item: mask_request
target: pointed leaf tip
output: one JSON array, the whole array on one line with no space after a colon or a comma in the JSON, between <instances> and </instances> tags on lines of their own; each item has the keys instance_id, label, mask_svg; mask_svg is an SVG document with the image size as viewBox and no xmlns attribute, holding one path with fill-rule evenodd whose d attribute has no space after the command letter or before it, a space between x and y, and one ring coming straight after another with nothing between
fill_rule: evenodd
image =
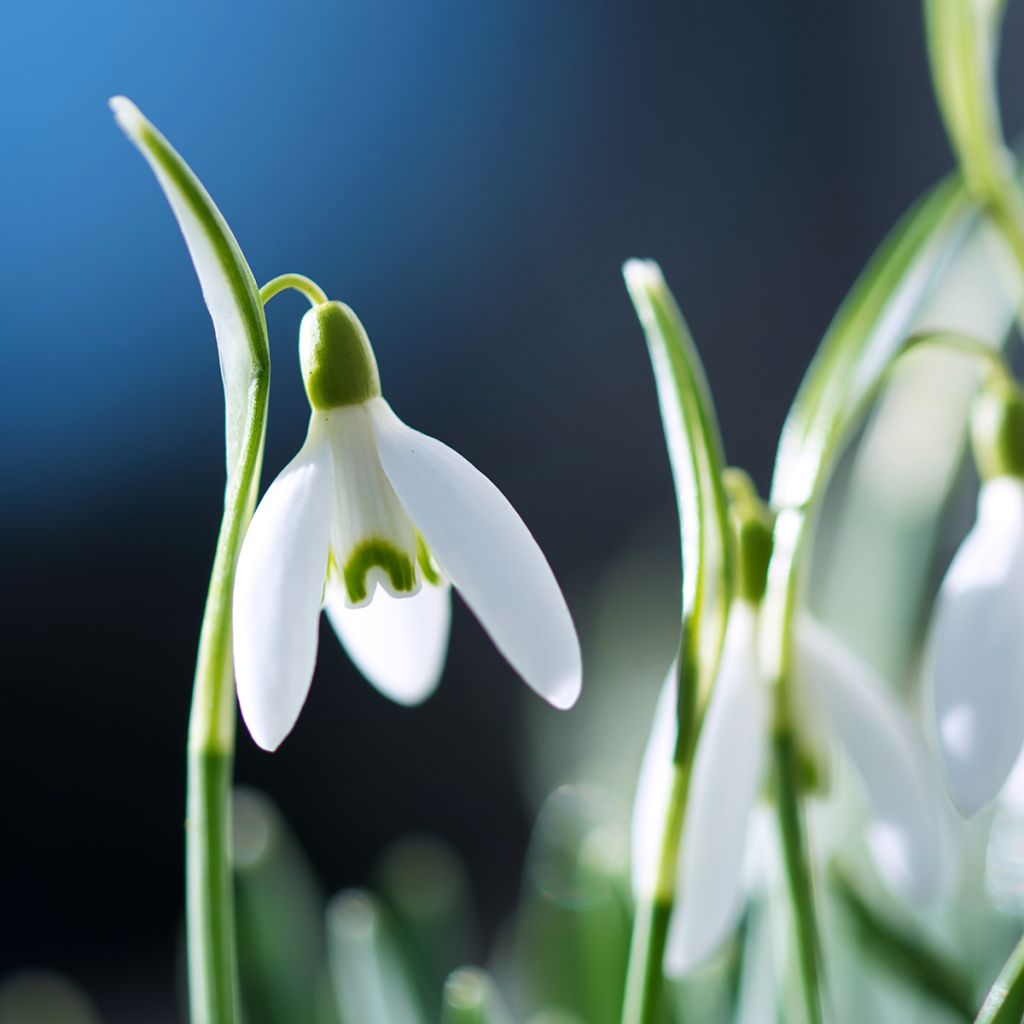
<instances>
[{"instance_id":1,"label":"pointed leaf tip","mask_svg":"<svg viewBox=\"0 0 1024 1024\"><path fill-rule=\"evenodd\" d=\"M648 287L662 283L663 277L660 268L656 261L649 259L632 258L624 262L622 269L623 276L631 292L636 287Z\"/></svg>"},{"instance_id":2,"label":"pointed leaf tip","mask_svg":"<svg viewBox=\"0 0 1024 1024\"><path fill-rule=\"evenodd\" d=\"M262 447L269 364L269 349L262 304L256 282L232 232L204 186L169 142L129 99L117 95L108 102L118 124L149 164L174 214L189 251L215 331L225 392L226 412L227 468L229 483L242 467L243 454L251 455L254 445Z\"/></svg>"},{"instance_id":3,"label":"pointed leaf tip","mask_svg":"<svg viewBox=\"0 0 1024 1024\"><path fill-rule=\"evenodd\" d=\"M133 138L137 137L141 128L148 122L137 106L129 99L121 94L109 98L108 104L118 125L128 136Z\"/></svg>"},{"instance_id":4,"label":"pointed leaf tip","mask_svg":"<svg viewBox=\"0 0 1024 1024\"><path fill-rule=\"evenodd\" d=\"M732 585L730 531L722 479L724 453L716 415L704 369L688 327L656 261L631 259L622 266L625 283L646 338L675 488L680 522L683 571L683 636L688 648L683 654L680 666L695 677L684 686L680 709L680 720L692 717L689 710L706 700L720 654Z\"/></svg>"}]
</instances>

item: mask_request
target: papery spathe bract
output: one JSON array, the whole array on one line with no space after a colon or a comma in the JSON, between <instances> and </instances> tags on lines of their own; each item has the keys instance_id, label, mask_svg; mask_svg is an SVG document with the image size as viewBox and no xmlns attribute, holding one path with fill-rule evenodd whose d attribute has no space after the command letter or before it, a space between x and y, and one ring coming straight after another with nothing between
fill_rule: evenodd
<instances>
[{"instance_id":1,"label":"papery spathe bract","mask_svg":"<svg viewBox=\"0 0 1024 1024\"><path fill-rule=\"evenodd\" d=\"M256 511L239 560L234 599L235 664L241 713L258 745L274 750L292 729L308 692L316 659L319 613L324 604L339 638L365 676L386 695L406 705L420 702L434 690L443 668L450 620L450 582L458 589L508 661L534 690L556 707L567 708L577 700L581 685L581 653L571 617L548 563L520 517L494 485L452 449L404 424L381 396L375 359L358 318L342 303L324 303L307 312L299 335L304 376L312 410L308 435L301 451L271 486Z\"/></svg>"},{"instance_id":2,"label":"papery spathe bract","mask_svg":"<svg viewBox=\"0 0 1024 1024\"><path fill-rule=\"evenodd\" d=\"M1024 479L1000 475L983 484L979 493L977 520L956 553L941 585L935 609L928 660L937 744L951 798L962 815L974 815L999 793L1020 753L1024 737Z\"/></svg>"}]
</instances>

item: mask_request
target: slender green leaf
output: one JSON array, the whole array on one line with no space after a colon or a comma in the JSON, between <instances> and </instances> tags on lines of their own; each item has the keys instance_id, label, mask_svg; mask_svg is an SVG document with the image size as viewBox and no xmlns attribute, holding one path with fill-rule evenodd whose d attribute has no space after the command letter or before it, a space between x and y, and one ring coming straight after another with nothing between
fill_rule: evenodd
<instances>
[{"instance_id":1,"label":"slender green leaf","mask_svg":"<svg viewBox=\"0 0 1024 1024\"><path fill-rule=\"evenodd\" d=\"M423 1024L425 1018L414 992L414 987L393 937L391 925L384 910L375 898L365 891L347 890L334 897L328 906L326 918L329 967L339 1014L343 1024Z\"/></svg>"},{"instance_id":2,"label":"slender green leaf","mask_svg":"<svg viewBox=\"0 0 1024 1024\"><path fill-rule=\"evenodd\" d=\"M269 373L269 348L264 313L255 279L228 225L200 181L164 137L126 97L116 97L109 101L118 123L150 165L174 213L189 250L215 330L226 401L227 468L229 485L240 469L247 445L255 440L247 436L252 404L258 400Z\"/></svg>"},{"instance_id":3,"label":"slender green leaf","mask_svg":"<svg viewBox=\"0 0 1024 1024\"><path fill-rule=\"evenodd\" d=\"M956 483L965 448L968 409L987 367L958 351L925 346L896 365L854 455L846 487L827 494L823 513L825 545L816 550L812 566L810 601L819 615L895 683L912 679L910 669L919 652L922 611L931 579L933 553L943 509ZM1022 296L1019 276L994 227L982 220L941 271L912 328L915 336L952 331L992 345L993 351L1007 343ZM999 262L1005 256L1005 274Z\"/></svg>"},{"instance_id":4,"label":"slender green leaf","mask_svg":"<svg viewBox=\"0 0 1024 1024\"><path fill-rule=\"evenodd\" d=\"M656 263L631 259L624 267L625 282L646 335L676 492L680 522L683 577L681 637L677 666L677 702L678 726L660 838L649 891L638 891L623 1004L622 1024L652 1024L662 1011L662 962L675 889L679 843L684 825L690 770L701 717L707 705L718 666L733 589L732 542L723 475L723 451L716 416L701 362L687 327Z\"/></svg>"},{"instance_id":5,"label":"slender green leaf","mask_svg":"<svg viewBox=\"0 0 1024 1024\"><path fill-rule=\"evenodd\" d=\"M232 860L235 884L242 1005L247 1024L291 1024L297 1020L311 1024L338 1024L330 993L323 929L323 895L309 863L283 818L265 795L248 789L234 794Z\"/></svg>"},{"instance_id":6,"label":"slender green leaf","mask_svg":"<svg viewBox=\"0 0 1024 1024\"><path fill-rule=\"evenodd\" d=\"M924 6L927 42L936 97L960 165L973 192L982 198L1005 173L1002 163L1003 137L996 91L995 71L998 38L1004 4L990 0L925 0Z\"/></svg>"},{"instance_id":7,"label":"slender green leaf","mask_svg":"<svg viewBox=\"0 0 1024 1024\"><path fill-rule=\"evenodd\" d=\"M720 432L703 367L686 324L656 262L631 260L623 267L626 284L647 338L678 503L683 566L683 626L679 668L680 744L691 741L693 726L709 695L719 657L732 590L731 547L726 499L722 481L724 461Z\"/></svg>"},{"instance_id":8,"label":"slender green leaf","mask_svg":"<svg viewBox=\"0 0 1024 1024\"><path fill-rule=\"evenodd\" d=\"M904 343L923 303L933 290L938 273L967 237L978 216L958 178L950 178L935 188L909 212L872 259L834 319L806 373L782 431L771 492L772 504L777 507L801 506L811 499L821 481L823 462L834 449L837 439L850 427L850 419Z\"/></svg>"},{"instance_id":9,"label":"slender green leaf","mask_svg":"<svg viewBox=\"0 0 1024 1024\"><path fill-rule=\"evenodd\" d=\"M396 940L400 945L419 989L422 1005L436 1007L445 981L452 970L472 956L477 944L477 932L472 903L470 882L465 867L455 852L441 840L427 835L415 835L401 838L384 853L375 870L376 890L390 911L395 924Z\"/></svg>"},{"instance_id":10,"label":"slender green leaf","mask_svg":"<svg viewBox=\"0 0 1024 1024\"><path fill-rule=\"evenodd\" d=\"M269 351L263 311L255 281L233 235L205 189L179 155L128 99L117 97L110 102L118 123L150 164L179 223L194 264L215 328L226 403L227 482L223 513L200 636L189 729L186 855L186 890L190 1005L193 1024L232 1024L238 1017L238 988L232 891L229 855L230 786L234 745L235 710L231 650L231 596L239 550L255 504L261 470L269 381Z\"/></svg>"},{"instance_id":11,"label":"slender green leaf","mask_svg":"<svg viewBox=\"0 0 1024 1024\"><path fill-rule=\"evenodd\" d=\"M1024 939L1021 939L991 988L976 1019L975 1024L1019 1024L1024 1018Z\"/></svg>"}]
</instances>

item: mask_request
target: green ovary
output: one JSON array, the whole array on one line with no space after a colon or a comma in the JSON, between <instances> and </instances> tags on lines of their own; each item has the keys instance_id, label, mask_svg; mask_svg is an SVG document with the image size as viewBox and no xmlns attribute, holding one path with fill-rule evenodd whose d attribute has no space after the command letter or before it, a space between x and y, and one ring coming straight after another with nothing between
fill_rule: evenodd
<instances>
[{"instance_id":1,"label":"green ovary","mask_svg":"<svg viewBox=\"0 0 1024 1024\"><path fill-rule=\"evenodd\" d=\"M362 604L367 598L367 576L371 569L378 567L386 573L395 593L409 593L415 588L415 573L413 564L409 556L386 539L370 538L359 543L351 552L341 573L349 600L354 604Z\"/></svg>"}]
</instances>

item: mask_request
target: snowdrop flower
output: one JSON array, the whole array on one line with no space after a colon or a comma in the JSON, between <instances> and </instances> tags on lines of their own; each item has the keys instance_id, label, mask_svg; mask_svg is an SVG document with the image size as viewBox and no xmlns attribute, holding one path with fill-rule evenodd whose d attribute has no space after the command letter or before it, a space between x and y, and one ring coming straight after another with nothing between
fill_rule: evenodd
<instances>
[{"instance_id":1,"label":"snowdrop flower","mask_svg":"<svg viewBox=\"0 0 1024 1024\"><path fill-rule=\"evenodd\" d=\"M311 415L306 442L273 483L256 510L239 558L233 602L234 656L240 711L256 743L273 751L292 729L308 693L316 658L321 606L356 666L381 692L402 704L417 704L434 690L443 667L450 621L450 585L456 586L506 659L535 691L559 709L573 705L581 689L581 656L572 619L548 563L520 517L494 485L448 446L405 425L381 396L377 364L366 333L352 310L337 301L309 309L300 326L300 355Z\"/></svg>"},{"instance_id":2,"label":"snowdrop flower","mask_svg":"<svg viewBox=\"0 0 1024 1024\"><path fill-rule=\"evenodd\" d=\"M1016 388L1006 394L1005 384L984 394L973 412L973 443L983 482L979 493L977 519L952 561L940 587L934 613L928 663L937 747L951 798L962 816L974 815L998 794L1021 752L1024 741L1024 419L1024 402Z\"/></svg>"},{"instance_id":3,"label":"snowdrop flower","mask_svg":"<svg viewBox=\"0 0 1024 1024\"><path fill-rule=\"evenodd\" d=\"M665 972L676 978L708 959L734 930L744 904L744 870L754 806L766 780L772 712L768 683L757 663L758 609L752 603L738 598L731 609L719 671L696 748L676 879L677 904L670 921L665 958ZM872 815L867 834L868 847L880 875L889 887L919 902L931 897L940 885L939 846L941 822L922 741L910 721L877 675L808 613L796 622L794 693L809 744L839 740L864 783ZM676 729L674 670L663 687L638 783L632 834L634 886L648 892L653 883L659 835L667 799Z\"/></svg>"}]
</instances>

